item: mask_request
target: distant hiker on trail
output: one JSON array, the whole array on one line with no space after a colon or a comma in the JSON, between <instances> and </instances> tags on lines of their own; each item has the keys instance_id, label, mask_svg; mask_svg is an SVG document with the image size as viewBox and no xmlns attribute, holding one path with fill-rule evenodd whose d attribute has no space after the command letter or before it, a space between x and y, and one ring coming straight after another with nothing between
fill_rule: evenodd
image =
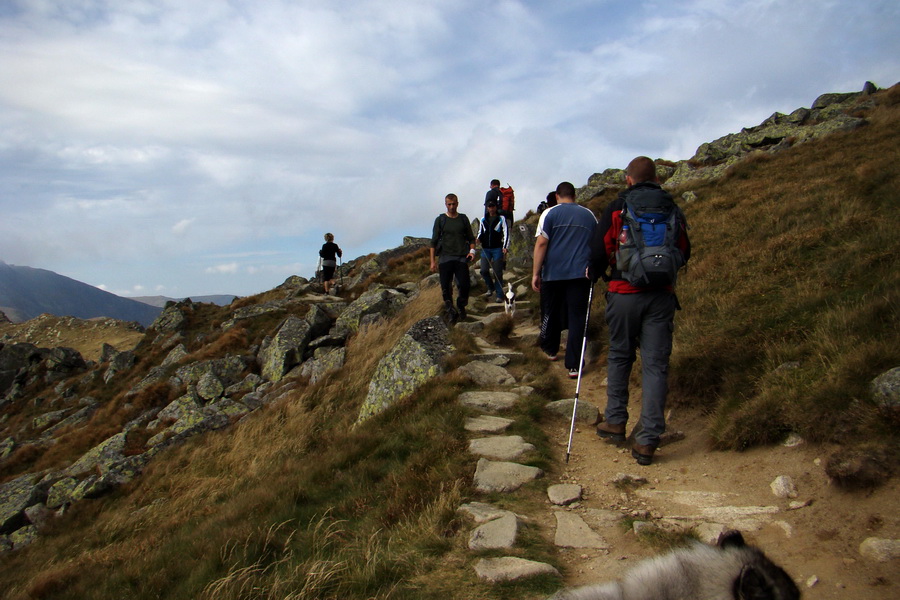
<instances>
[{"instance_id":1,"label":"distant hiker on trail","mask_svg":"<svg viewBox=\"0 0 900 600\"><path fill-rule=\"evenodd\" d=\"M342 257L342 251L338 245L334 243L334 237L332 233L326 233L324 236L325 242L319 252L322 268L322 276L325 293L328 295L335 282L334 277L337 265L337 257Z\"/></svg>"},{"instance_id":2,"label":"distant hiker on trail","mask_svg":"<svg viewBox=\"0 0 900 600\"><path fill-rule=\"evenodd\" d=\"M554 206L557 204L556 191L550 191L547 196L545 200L540 202L537 208L537 213L538 215L542 214L545 210Z\"/></svg>"},{"instance_id":3,"label":"distant hiker on trail","mask_svg":"<svg viewBox=\"0 0 900 600\"><path fill-rule=\"evenodd\" d=\"M490 187L485 196L484 206L485 206L484 214L485 218L489 215L488 210L488 206L489 202L495 202L499 209L502 203L502 195L500 191L501 182L497 179L493 179L490 183Z\"/></svg>"},{"instance_id":4,"label":"distant hiker on trail","mask_svg":"<svg viewBox=\"0 0 900 600\"><path fill-rule=\"evenodd\" d=\"M451 193L445 197L446 212L438 216L434 221L430 252L430 271L440 273L440 282L448 320L453 323L460 319L465 319L470 288L469 263L475 259L475 238L468 217L462 213L458 213L458 197ZM454 308L452 292L452 283L455 278L458 290L458 297Z\"/></svg>"},{"instance_id":5,"label":"distant hiker on trail","mask_svg":"<svg viewBox=\"0 0 900 600\"><path fill-rule=\"evenodd\" d=\"M582 338L584 334L588 298L592 283L587 275L590 258L590 244L597 222L596 218L591 211L575 202L575 188L570 182L563 182L556 188L558 205L548 209L542 213L538 222L534 252L532 284L533 290L542 294L544 305L540 334L540 345L549 360L557 360L562 330L568 328L569 333L565 353L565 364L570 378L577 379L580 368Z\"/></svg>"},{"instance_id":6,"label":"distant hiker on trail","mask_svg":"<svg viewBox=\"0 0 900 600\"><path fill-rule=\"evenodd\" d=\"M503 273L505 261L509 246L509 232L507 220L498 214L498 206L496 202L488 201L487 207L489 214L480 220L479 230L476 238L482 249L480 271L487 288L486 297L494 296L498 303L504 303L503 280Z\"/></svg>"},{"instance_id":7,"label":"distant hiker on trail","mask_svg":"<svg viewBox=\"0 0 900 600\"><path fill-rule=\"evenodd\" d=\"M597 428L598 437L620 443L624 442L628 415L628 382L639 346L642 360L642 405L639 430L636 434L632 455L640 465L650 465L665 427L665 409L669 358L671 353L675 310L680 308L674 290L676 271L690 259L690 246L685 218L670 196L658 183L654 161L646 157L636 157L626 168L627 189L606 207L592 241L592 278L602 277L608 281L606 316L609 334L607 402L603 421ZM611 275L606 275L607 267L612 267ZM653 240L655 230L660 235Z\"/></svg>"}]
</instances>

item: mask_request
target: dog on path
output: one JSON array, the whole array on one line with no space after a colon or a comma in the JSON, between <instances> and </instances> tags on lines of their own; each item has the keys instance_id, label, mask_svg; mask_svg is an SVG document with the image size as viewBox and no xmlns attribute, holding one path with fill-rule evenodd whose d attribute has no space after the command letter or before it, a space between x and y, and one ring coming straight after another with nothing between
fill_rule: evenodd
<instances>
[{"instance_id":1,"label":"dog on path","mask_svg":"<svg viewBox=\"0 0 900 600\"><path fill-rule=\"evenodd\" d=\"M555 593L549 600L798 600L801 592L789 575L765 556L759 549L746 544L741 534L735 531L725 534L716 547L696 542L689 547L676 550L670 553L643 561L627 572L619 582L585 586Z\"/></svg>"},{"instance_id":2,"label":"dog on path","mask_svg":"<svg viewBox=\"0 0 900 600\"><path fill-rule=\"evenodd\" d=\"M516 295L513 290L512 283L508 283L508 289L505 295L504 301L505 305L505 313L513 317L515 313L515 303Z\"/></svg>"}]
</instances>

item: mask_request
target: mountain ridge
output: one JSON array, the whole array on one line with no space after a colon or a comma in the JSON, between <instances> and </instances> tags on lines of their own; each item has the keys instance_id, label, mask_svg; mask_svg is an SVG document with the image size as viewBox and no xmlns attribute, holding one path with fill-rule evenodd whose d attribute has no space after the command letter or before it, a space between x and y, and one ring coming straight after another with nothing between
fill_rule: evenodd
<instances>
[{"instance_id":1,"label":"mountain ridge","mask_svg":"<svg viewBox=\"0 0 900 600\"><path fill-rule=\"evenodd\" d=\"M84 319L106 317L126 321L135 321L147 327L160 313L162 309L138 301L122 297L49 270L25 266L10 265L0 260L0 310L14 323L24 322L46 313L58 316L69 316Z\"/></svg>"}]
</instances>

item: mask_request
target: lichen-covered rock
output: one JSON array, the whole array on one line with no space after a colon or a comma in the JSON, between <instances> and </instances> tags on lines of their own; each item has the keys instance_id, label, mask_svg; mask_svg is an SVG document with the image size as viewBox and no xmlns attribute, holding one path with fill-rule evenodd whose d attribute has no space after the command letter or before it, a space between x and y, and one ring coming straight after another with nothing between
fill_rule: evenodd
<instances>
[{"instance_id":1,"label":"lichen-covered rock","mask_svg":"<svg viewBox=\"0 0 900 600\"><path fill-rule=\"evenodd\" d=\"M190 392L174 400L157 414L156 420L148 425L152 430L162 424L174 422L179 420L186 416L191 415L199 414L201 409L200 398L194 393Z\"/></svg>"},{"instance_id":2,"label":"lichen-covered rock","mask_svg":"<svg viewBox=\"0 0 900 600\"><path fill-rule=\"evenodd\" d=\"M63 347L55 347L50 350L45 359L45 364L47 369L46 380L49 382L59 381L87 368L87 363L78 351L71 348Z\"/></svg>"},{"instance_id":3,"label":"lichen-covered rock","mask_svg":"<svg viewBox=\"0 0 900 600\"><path fill-rule=\"evenodd\" d=\"M12 546L12 550L18 550L32 543L37 537L37 528L33 525L27 525L15 531L8 536L8 539Z\"/></svg>"},{"instance_id":4,"label":"lichen-covered rock","mask_svg":"<svg viewBox=\"0 0 900 600\"><path fill-rule=\"evenodd\" d=\"M340 369L344 365L346 351L344 347L330 349L326 347L319 350L314 358L304 362L300 369L300 375L309 378L310 383L315 383L327 373Z\"/></svg>"},{"instance_id":5,"label":"lichen-covered rock","mask_svg":"<svg viewBox=\"0 0 900 600\"><path fill-rule=\"evenodd\" d=\"M212 401L219 398L224 394L225 387L220 379L211 371L208 371L201 376L196 385L197 394L203 399L207 401Z\"/></svg>"},{"instance_id":6,"label":"lichen-covered rock","mask_svg":"<svg viewBox=\"0 0 900 600\"><path fill-rule=\"evenodd\" d=\"M248 367L247 360L241 356L229 355L223 358L195 362L182 366L175 371L176 382L189 386L198 384L203 377L209 373L214 375L226 386L239 382L243 377Z\"/></svg>"},{"instance_id":7,"label":"lichen-covered rock","mask_svg":"<svg viewBox=\"0 0 900 600\"><path fill-rule=\"evenodd\" d=\"M10 455L15 447L15 440L10 436L0 442L0 460L4 459Z\"/></svg>"},{"instance_id":8,"label":"lichen-covered rock","mask_svg":"<svg viewBox=\"0 0 900 600\"><path fill-rule=\"evenodd\" d=\"M370 382L368 394L361 408L358 420L360 422L383 411L397 401L415 390L426 381L443 372L443 360L452 349L449 340L447 327L439 317L430 317L417 322L406 333L392 350L380 361Z\"/></svg>"},{"instance_id":9,"label":"lichen-covered rock","mask_svg":"<svg viewBox=\"0 0 900 600\"><path fill-rule=\"evenodd\" d=\"M107 383L119 373L127 371L135 365L137 358L133 351L129 351L117 352L114 350L109 359L109 365L103 377L104 383Z\"/></svg>"},{"instance_id":10,"label":"lichen-covered rock","mask_svg":"<svg viewBox=\"0 0 900 600\"><path fill-rule=\"evenodd\" d=\"M124 459L123 451L126 443L126 432L121 432L114 435L90 450L65 470L63 474L75 476L98 469L102 474L108 470L111 465Z\"/></svg>"},{"instance_id":11,"label":"lichen-covered rock","mask_svg":"<svg viewBox=\"0 0 900 600\"><path fill-rule=\"evenodd\" d=\"M25 523L24 510L39 500L40 488L36 484L39 478L36 474L25 474L0 486L0 533L10 533Z\"/></svg>"},{"instance_id":12,"label":"lichen-covered rock","mask_svg":"<svg viewBox=\"0 0 900 600\"><path fill-rule=\"evenodd\" d=\"M295 366L301 362L307 346L312 337L312 326L305 320L292 315L282 323L274 337L264 344L258 356L261 367L261 374L263 378L275 382L279 381Z\"/></svg>"},{"instance_id":13,"label":"lichen-covered rock","mask_svg":"<svg viewBox=\"0 0 900 600\"><path fill-rule=\"evenodd\" d=\"M228 330L241 320L252 319L266 315L285 311L290 304L289 300L281 299L259 304L238 308L232 313L231 318L222 324L222 330Z\"/></svg>"},{"instance_id":14,"label":"lichen-covered rock","mask_svg":"<svg viewBox=\"0 0 900 600\"><path fill-rule=\"evenodd\" d=\"M304 319L310 324L311 332L311 337L318 337L327 334L336 316L332 316L331 312L325 308L316 304L312 304Z\"/></svg>"},{"instance_id":15,"label":"lichen-covered rock","mask_svg":"<svg viewBox=\"0 0 900 600\"><path fill-rule=\"evenodd\" d=\"M183 441L188 438L203 432L221 429L231 423L231 417L214 405L203 406L199 411L184 414L181 418L164 431L150 438L146 445L150 449L144 456L148 458L152 457L158 450Z\"/></svg>"},{"instance_id":16,"label":"lichen-covered rock","mask_svg":"<svg viewBox=\"0 0 900 600\"><path fill-rule=\"evenodd\" d=\"M389 315L394 313L406 300L406 296L395 290L382 288L368 291L364 293L347 307L336 320L335 327L338 333L351 334L357 332L361 321L365 316L376 314Z\"/></svg>"},{"instance_id":17,"label":"lichen-covered rock","mask_svg":"<svg viewBox=\"0 0 900 600\"><path fill-rule=\"evenodd\" d=\"M193 311L193 305L189 298L183 301L175 303L168 303L161 313L149 327L161 333L172 332L181 330L187 322L187 315Z\"/></svg>"},{"instance_id":18,"label":"lichen-covered rock","mask_svg":"<svg viewBox=\"0 0 900 600\"><path fill-rule=\"evenodd\" d=\"M900 367L895 367L883 373L874 379L871 384L871 390L873 398L880 408L894 409L900 407Z\"/></svg>"},{"instance_id":19,"label":"lichen-covered rock","mask_svg":"<svg viewBox=\"0 0 900 600\"><path fill-rule=\"evenodd\" d=\"M55 509L63 506L71 501L73 494L79 483L75 477L66 477L54 483L49 489L46 504L47 508Z\"/></svg>"},{"instance_id":20,"label":"lichen-covered rock","mask_svg":"<svg viewBox=\"0 0 900 600\"><path fill-rule=\"evenodd\" d=\"M176 363L188 355L188 351L184 345L180 343L170 350L166 357L159 366L165 367Z\"/></svg>"},{"instance_id":21,"label":"lichen-covered rock","mask_svg":"<svg viewBox=\"0 0 900 600\"><path fill-rule=\"evenodd\" d=\"M68 411L68 409L64 409L46 413L39 415L32 420L32 427L36 430L40 430L53 424L57 423L65 418Z\"/></svg>"}]
</instances>

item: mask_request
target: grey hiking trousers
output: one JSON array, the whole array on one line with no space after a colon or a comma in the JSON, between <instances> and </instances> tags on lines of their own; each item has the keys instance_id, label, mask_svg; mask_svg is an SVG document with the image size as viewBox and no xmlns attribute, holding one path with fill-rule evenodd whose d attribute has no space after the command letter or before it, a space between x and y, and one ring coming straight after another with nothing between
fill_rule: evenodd
<instances>
[{"instance_id":1,"label":"grey hiking trousers","mask_svg":"<svg viewBox=\"0 0 900 600\"><path fill-rule=\"evenodd\" d=\"M604 419L611 424L623 424L628 422L628 383L632 367L636 359L636 350L640 348L642 364L642 405L640 427L635 437L638 444L658 447L659 437L666 431L664 414L667 392L668 363L671 354L675 312L677 303L674 293L666 291L652 291L631 294L608 293L605 315L609 333L607 402Z\"/></svg>"}]
</instances>

